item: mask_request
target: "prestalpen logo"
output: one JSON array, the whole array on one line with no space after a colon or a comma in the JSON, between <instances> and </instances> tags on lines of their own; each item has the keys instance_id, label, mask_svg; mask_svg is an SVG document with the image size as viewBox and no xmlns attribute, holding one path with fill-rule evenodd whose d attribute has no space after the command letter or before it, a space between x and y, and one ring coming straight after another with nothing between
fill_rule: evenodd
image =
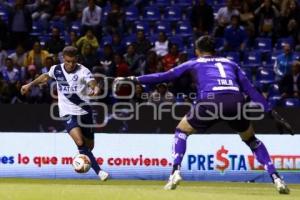
<instances>
[{"instance_id":1,"label":"prestalpen logo","mask_svg":"<svg viewBox=\"0 0 300 200\"><path fill-rule=\"evenodd\" d=\"M216 150L215 154L209 154L187 155L187 164L188 170L213 171L218 171L221 173L226 173L226 171L249 171L262 170L265 168L255 159L254 155L235 154L230 152L223 144L219 149ZM271 159L275 166L279 170L300 170L300 155L271 155Z\"/></svg>"}]
</instances>

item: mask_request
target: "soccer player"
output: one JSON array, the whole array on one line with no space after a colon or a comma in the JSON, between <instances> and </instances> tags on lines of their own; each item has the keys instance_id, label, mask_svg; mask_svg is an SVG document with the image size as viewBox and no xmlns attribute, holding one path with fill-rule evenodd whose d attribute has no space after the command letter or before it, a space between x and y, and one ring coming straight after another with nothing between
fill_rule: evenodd
<instances>
[{"instance_id":1,"label":"soccer player","mask_svg":"<svg viewBox=\"0 0 300 200\"><path fill-rule=\"evenodd\" d=\"M180 76L186 72L190 72L197 86L197 103L187 115L185 115L178 125L175 132L173 147L173 169L168 181L164 188L168 190L176 189L176 187L182 179L180 172L180 168L182 160L186 151L186 141L189 135L196 131L203 132L220 120L224 120L234 130L239 133L242 140L250 147L256 158L265 168L271 177L277 190L281 193L288 194L289 189L276 170L271 160L268 152L264 144L255 136L253 127L249 121L242 115L240 119L228 120L229 117L237 116L239 108L243 109L245 102L244 94L249 96L255 102L260 103L263 107L264 111L269 113L281 127L285 128L292 131L288 123L269 107L267 102L263 96L254 88L246 77L244 73L237 64L225 58L214 56L214 49L215 43L213 38L209 36L203 36L196 41L196 54L198 58L188 61L166 72L150 74L137 77L115 78L115 84L121 84L122 81L129 80L137 82L141 84L153 84L172 80ZM215 104L220 111L217 119L207 119L212 116L208 113L215 113ZM223 116L227 117L227 119L221 118Z\"/></svg>"},{"instance_id":2,"label":"soccer player","mask_svg":"<svg viewBox=\"0 0 300 200\"><path fill-rule=\"evenodd\" d=\"M64 63L52 66L48 73L44 73L28 84L22 86L21 91L23 95L29 91L31 87L41 84L46 83L51 79L55 79L57 84L59 115L67 119L65 122L66 128L69 134L76 144L80 154L84 154L88 156L91 162L91 167L103 182L109 178L109 174L100 168L92 152L94 145L94 134L93 129L87 126L94 124L93 123L91 108L88 104L89 102L90 96L97 96L100 90L90 71L85 67L77 62L77 57L78 51L76 47L68 46L63 49L63 55Z\"/></svg>"}]
</instances>

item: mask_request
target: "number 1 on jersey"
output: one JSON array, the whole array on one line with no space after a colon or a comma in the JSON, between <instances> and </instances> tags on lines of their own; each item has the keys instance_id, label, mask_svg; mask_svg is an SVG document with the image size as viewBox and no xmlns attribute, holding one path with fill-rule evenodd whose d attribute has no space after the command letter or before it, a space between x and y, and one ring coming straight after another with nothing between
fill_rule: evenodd
<instances>
[{"instance_id":1,"label":"number 1 on jersey","mask_svg":"<svg viewBox=\"0 0 300 200\"><path fill-rule=\"evenodd\" d=\"M226 73L223 65L221 64L223 63L216 63L215 66L217 66L219 71L222 78L226 78Z\"/></svg>"}]
</instances>

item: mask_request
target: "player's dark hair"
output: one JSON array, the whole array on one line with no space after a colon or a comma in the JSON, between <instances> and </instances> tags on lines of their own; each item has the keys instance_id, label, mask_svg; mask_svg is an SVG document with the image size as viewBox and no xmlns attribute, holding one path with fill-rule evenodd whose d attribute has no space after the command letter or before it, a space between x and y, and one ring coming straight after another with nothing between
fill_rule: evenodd
<instances>
[{"instance_id":1,"label":"player's dark hair","mask_svg":"<svg viewBox=\"0 0 300 200\"><path fill-rule=\"evenodd\" d=\"M76 57L78 54L78 49L76 47L70 46L68 46L64 48L63 51L63 56Z\"/></svg>"},{"instance_id":2,"label":"player's dark hair","mask_svg":"<svg viewBox=\"0 0 300 200\"><path fill-rule=\"evenodd\" d=\"M200 38L196 40L196 48L198 49L202 52L215 53L215 40L212 36L204 35L206 36L201 36Z\"/></svg>"}]
</instances>

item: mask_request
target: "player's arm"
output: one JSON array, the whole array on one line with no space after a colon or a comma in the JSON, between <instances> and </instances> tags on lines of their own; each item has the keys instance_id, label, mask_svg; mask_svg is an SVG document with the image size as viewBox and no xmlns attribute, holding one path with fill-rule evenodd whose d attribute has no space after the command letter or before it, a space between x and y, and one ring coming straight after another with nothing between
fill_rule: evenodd
<instances>
[{"instance_id":1,"label":"player's arm","mask_svg":"<svg viewBox=\"0 0 300 200\"><path fill-rule=\"evenodd\" d=\"M141 84L155 84L163 82L167 82L173 80L177 78L181 75L191 67L191 62L189 61L177 66L177 67L171 69L166 72L156 73L146 75L135 77L131 77L123 78L121 77L116 79L116 81L123 80L127 80L137 82Z\"/></svg>"},{"instance_id":2,"label":"player's arm","mask_svg":"<svg viewBox=\"0 0 300 200\"><path fill-rule=\"evenodd\" d=\"M47 74L49 73L45 73L43 74L42 74L36 78L36 79L31 82L27 84L22 86L21 89L21 94L23 95L27 93L28 93L28 92L32 86L35 86L40 84L44 84L48 82L49 79L50 81L51 77Z\"/></svg>"},{"instance_id":3,"label":"player's arm","mask_svg":"<svg viewBox=\"0 0 300 200\"><path fill-rule=\"evenodd\" d=\"M258 92L254 87L246 76L244 72L237 66L237 75L240 86L243 92L250 97L253 102L259 103L264 106L263 107L265 112L268 112L272 110L270 106L269 106L267 101L263 96L263 95Z\"/></svg>"},{"instance_id":4,"label":"player's arm","mask_svg":"<svg viewBox=\"0 0 300 200\"><path fill-rule=\"evenodd\" d=\"M243 71L238 67L237 68L237 74L240 85L240 86L245 94L246 94L250 97L252 101L262 104L264 108L264 111L268 113L269 117L274 120L278 129L280 133L283 133L284 130L286 130L291 134L293 135L294 133L290 124L281 116L274 110L269 106L267 101L254 87L250 82Z\"/></svg>"}]
</instances>

